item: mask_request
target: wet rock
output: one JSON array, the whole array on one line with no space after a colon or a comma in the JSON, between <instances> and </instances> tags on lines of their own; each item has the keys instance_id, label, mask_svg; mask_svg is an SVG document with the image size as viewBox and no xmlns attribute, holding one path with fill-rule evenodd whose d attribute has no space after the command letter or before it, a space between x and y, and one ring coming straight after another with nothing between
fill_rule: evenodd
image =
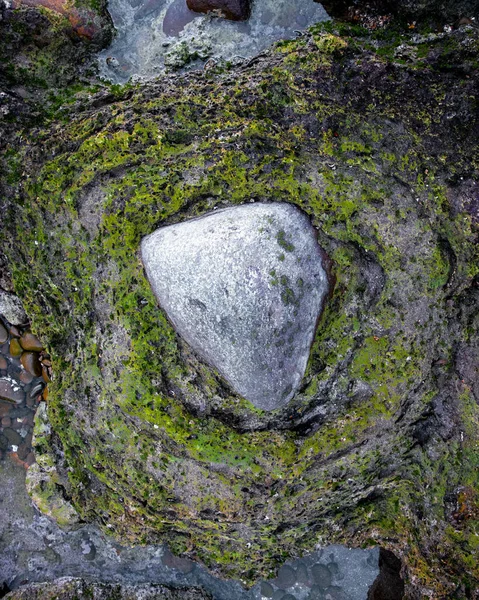
<instances>
[{"instance_id":1,"label":"wet rock","mask_svg":"<svg viewBox=\"0 0 479 600\"><path fill-rule=\"evenodd\" d=\"M293 396L302 380L317 322L329 287L321 250L317 243L315 231L306 216L294 206L287 204L261 204L257 203L223 210L195 219L160 229L144 239L141 246L142 257L149 280L159 301L180 334L203 358L220 371L237 392L262 410L273 410L286 404Z\"/></svg>"},{"instance_id":2,"label":"wet rock","mask_svg":"<svg viewBox=\"0 0 479 600\"><path fill-rule=\"evenodd\" d=\"M25 324L28 320L21 302L18 297L13 294L0 290L0 315L3 315L12 325L18 325Z\"/></svg>"},{"instance_id":3,"label":"wet rock","mask_svg":"<svg viewBox=\"0 0 479 600\"><path fill-rule=\"evenodd\" d=\"M247 20L250 14L250 4L249 0L187 0L187 4L190 9L196 12L207 13L215 10L220 12L227 18L234 21Z\"/></svg>"},{"instance_id":4,"label":"wet rock","mask_svg":"<svg viewBox=\"0 0 479 600\"><path fill-rule=\"evenodd\" d=\"M19 356L21 355L23 351L18 339L14 338L10 340L9 353L14 357Z\"/></svg>"},{"instance_id":5,"label":"wet rock","mask_svg":"<svg viewBox=\"0 0 479 600\"><path fill-rule=\"evenodd\" d=\"M42 375L42 368L37 352L24 352L21 356L21 363L26 371L31 374L38 377Z\"/></svg>"},{"instance_id":6,"label":"wet rock","mask_svg":"<svg viewBox=\"0 0 479 600\"><path fill-rule=\"evenodd\" d=\"M43 350L43 346L36 336L29 332L22 334L20 340L20 344L24 350L34 352L40 352Z\"/></svg>"},{"instance_id":7,"label":"wet rock","mask_svg":"<svg viewBox=\"0 0 479 600\"><path fill-rule=\"evenodd\" d=\"M11 428L5 428L3 431L3 435L5 436L8 441L10 445L15 445L17 446L21 444L23 440L21 436L18 432Z\"/></svg>"},{"instance_id":8,"label":"wet rock","mask_svg":"<svg viewBox=\"0 0 479 600\"><path fill-rule=\"evenodd\" d=\"M0 399L19 404L24 400L24 393L21 387L13 380L9 378L5 377L6 378L0 378Z\"/></svg>"},{"instance_id":9,"label":"wet rock","mask_svg":"<svg viewBox=\"0 0 479 600\"><path fill-rule=\"evenodd\" d=\"M166 12L163 22L163 32L169 36L176 36L183 30L185 26L199 16L198 14L188 8L185 0L175 0L169 7Z\"/></svg>"},{"instance_id":10,"label":"wet rock","mask_svg":"<svg viewBox=\"0 0 479 600\"><path fill-rule=\"evenodd\" d=\"M291 587L295 584L297 579L296 574L294 569L288 565L285 565L280 568L276 580L276 584L278 587L283 589Z\"/></svg>"},{"instance_id":11,"label":"wet rock","mask_svg":"<svg viewBox=\"0 0 479 600\"><path fill-rule=\"evenodd\" d=\"M296 575L298 582L302 584L306 584L309 583L310 579L308 572L308 570L306 564L302 562L301 562L297 565L296 570Z\"/></svg>"},{"instance_id":12,"label":"wet rock","mask_svg":"<svg viewBox=\"0 0 479 600\"><path fill-rule=\"evenodd\" d=\"M30 372L23 370L22 370L19 376L19 380L26 385L27 385L33 381L34 377Z\"/></svg>"},{"instance_id":13,"label":"wet rock","mask_svg":"<svg viewBox=\"0 0 479 600\"><path fill-rule=\"evenodd\" d=\"M170 568L175 569L185 574L192 572L195 568L195 563L187 558L181 557L176 556L169 551L169 549L165 549L164 553L162 557L162 563L166 566Z\"/></svg>"},{"instance_id":14,"label":"wet rock","mask_svg":"<svg viewBox=\"0 0 479 600\"><path fill-rule=\"evenodd\" d=\"M165 3L165 0L146 0L144 3L143 1L135 14L135 20L141 19L147 16L151 15L160 11L163 7Z\"/></svg>"},{"instance_id":15,"label":"wet rock","mask_svg":"<svg viewBox=\"0 0 479 600\"><path fill-rule=\"evenodd\" d=\"M331 574L328 568L324 565L319 563L312 566L311 570L313 578L316 584L322 589L326 589L331 585L332 579Z\"/></svg>"},{"instance_id":16,"label":"wet rock","mask_svg":"<svg viewBox=\"0 0 479 600\"><path fill-rule=\"evenodd\" d=\"M261 595L265 598L272 598L274 593L274 589L270 583L266 582L262 582L260 586L260 591Z\"/></svg>"}]
</instances>

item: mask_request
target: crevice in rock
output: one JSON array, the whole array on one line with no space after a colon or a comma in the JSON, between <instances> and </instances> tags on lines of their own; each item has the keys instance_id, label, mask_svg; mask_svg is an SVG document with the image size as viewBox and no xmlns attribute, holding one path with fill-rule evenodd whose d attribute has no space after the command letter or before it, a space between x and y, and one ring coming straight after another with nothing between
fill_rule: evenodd
<instances>
[{"instance_id":1,"label":"crevice in rock","mask_svg":"<svg viewBox=\"0 0 479 600\"><path fill-rule=\"evenodd\" d=\"M404 582L401 576L401 560L390 551L380 547L379 564L380 573L369 590L367 600L403 600L405 588Z\"/></svg>"}]
</instances>

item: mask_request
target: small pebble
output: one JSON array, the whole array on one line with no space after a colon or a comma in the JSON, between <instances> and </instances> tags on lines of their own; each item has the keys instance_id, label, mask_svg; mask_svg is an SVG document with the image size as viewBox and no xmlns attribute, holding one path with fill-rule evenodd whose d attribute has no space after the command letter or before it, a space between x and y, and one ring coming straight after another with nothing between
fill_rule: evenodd
<instances>
[{"instance_id":1,"label":"small pebble","mask_svg":"<svg viewBox=\"0 0 479 600\"><path fill-rule=\"evenodd\" d=\"M23 351L18 339L15 338L11 339L10 344L9 351L12 356L19 356L21 355Z\"/></svg>"},{"instance_id":2,"label":"small pebble","mask_svg":"<svg viewBox=\"0 0 479 600\"><path fill-rule=\"evenodd\" d=\"M10 427L11 425L11 421L10 417L6 416L1 419L1 423L2 427Z\"/></svg>"},{"instance_id":3,"label":"small pebble","mask_svg":"<svg viewBox=\"0 0 479 600\"><path fill-rule=\"evenodd\" d=\"M27 351L35 352L39 352L43 350L43 346L36 336L31 333L27 332L22 335L20 339L20 343L23 349Z\"/></svg>"},{"instance_id":4,"label":"small pebble","mask_svg":"<svg viewBox=\"0 0 479 600\"><path fill-rule=\"evenodd\" d=\"M23 370L20 374L19 377L20 381L26 385L32 382L33 378L34 378L32 374L28 372Z\"/></svg>"},{"instance_id":5,"label":"small pebble","mask_svg":"<svg viewBox=\"0 0 479 600\"><path fill-rule=\"evenodd\" d=\"M19 338L21 334L16 326L12 325L13 326L10 326L9 332L12 337Z\"/></svg>"},{"instance_id":6,"label":"small pebble","mask_svg":"<svg viewBox=\"0 0 479 600\"><path fill-rule=\"evenodd\" d=\"M8 366L7 360L2 356L0 356L0 370L6 370Z\"/></svg>"},{"instance_id":7,"label":"small pebble","mask_svg":"<svg viewBox=\"0 0 479 600\"><path fill-rule=\"evenodd\" d=\"M24 352L21 357L21 362L26 371L36 376L42 376L42 369L41 364L39 360L37 352Z\"/></svg>"},{"instance_id":8,"label":"small pebble","mask_svg":"<svg viewBox=\"0 0 479 600\"><path fill-rule=\"evenodd\" d=\"M8 339L8 333L4 326L0 323L0 342L1 344L5 343Z\"/></svg>"}]
</instances>

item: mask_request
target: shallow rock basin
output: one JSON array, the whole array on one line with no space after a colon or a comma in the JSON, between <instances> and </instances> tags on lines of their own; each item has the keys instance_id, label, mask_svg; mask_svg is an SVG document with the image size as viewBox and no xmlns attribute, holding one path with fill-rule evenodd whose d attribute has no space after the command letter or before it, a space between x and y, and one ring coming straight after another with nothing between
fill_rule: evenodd
<instances>
[{"instance_id":1,"label":"shallow rock basin","mask_svg":"<svg viewBox=\"0 0 479 600\"><path fill-rule=\"evenodd\" d=\"M217 211L195 219L159 229L143 240L141 247L142 257L149 281L161 305L179 333L197 353L220 372L236 391L262 410L273 410L285 405L294 395L300 384L305 371L316 327L329 286L323 259L324 255L316 240L316 233L307 216L294 206L286 203L256 203Z\"/></svg>"},{"instance_id":2,"label":"shallow rock basin","mask_svg":"<svg viewBox=\"0 0 479 600\"><path fill-rule=\"evenodd\" d=\"M203 65L209 59L235 62L254 56L277 40L292 38L305 28L329 18L322 5L311 0L264 0L253 2L250 19L245 22L231 22L212 14L202 15L189 10L185 0L110 0L109 8L117 33L113 44L99 55L100 72L103 77L117 83L124 83L132 77L149 79L160 75L166 70L174 70Z\"/></svg>"}]
</instances>

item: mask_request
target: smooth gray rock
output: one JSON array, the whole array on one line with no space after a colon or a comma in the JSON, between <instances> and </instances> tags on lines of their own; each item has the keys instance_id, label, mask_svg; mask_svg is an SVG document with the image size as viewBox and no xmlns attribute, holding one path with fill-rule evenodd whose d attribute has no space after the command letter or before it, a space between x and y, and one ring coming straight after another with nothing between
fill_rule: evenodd
<instances>
[{"instance_id":1,"label":"smooth gray rock","mask_svg":"<svg viewBox=\"0 0 479 600\"><path fill-rule=\"evenodd\" d=\"M255 203L212 212L202 217L159 229L142 240L141 253L147 275L158 301L179 333L199 355L219 371L238 393L262 410L272 410L283 406L293 397L304 375L316 326L329 285L315 231L306 215L294 206L286 203Z\"/></svg>"}]
</instances>

